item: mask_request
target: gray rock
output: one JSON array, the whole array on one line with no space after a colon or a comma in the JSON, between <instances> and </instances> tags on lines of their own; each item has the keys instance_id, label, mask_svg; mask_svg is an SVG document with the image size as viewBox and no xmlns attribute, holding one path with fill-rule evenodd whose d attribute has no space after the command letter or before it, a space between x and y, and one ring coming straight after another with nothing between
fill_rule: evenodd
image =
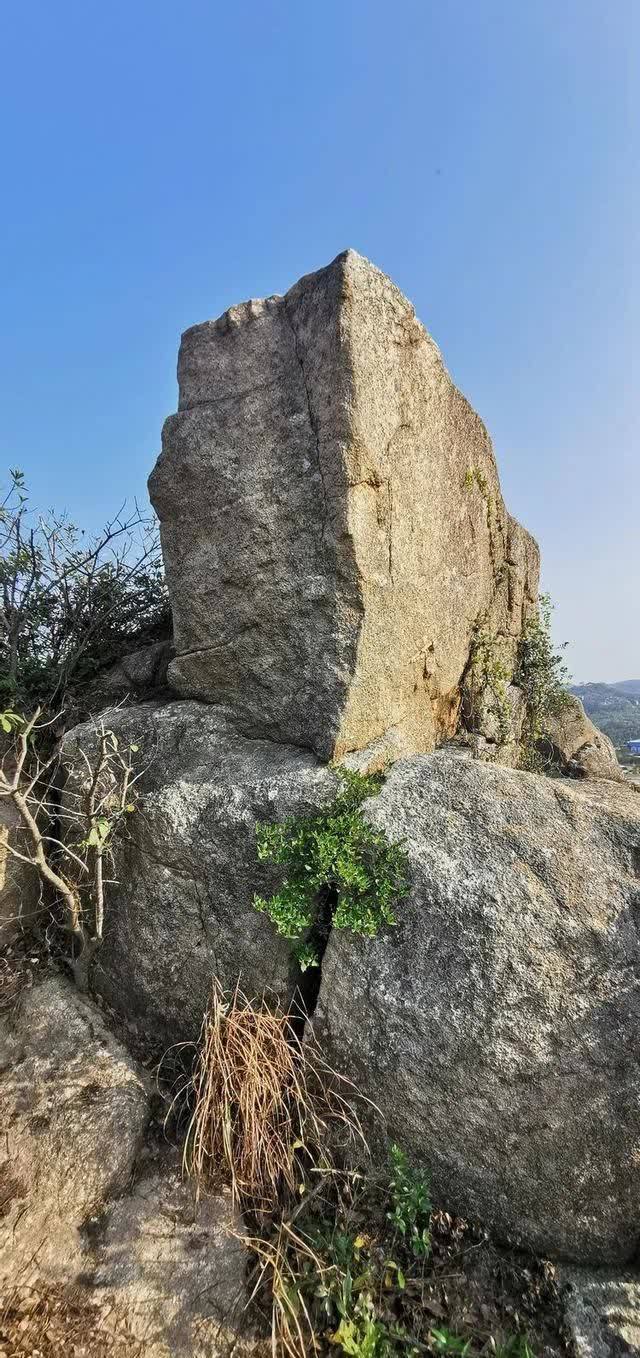
<instances>
[{"instance_id":1,"label":"gray rock","mask_svg":"<svg viewBox=\"0 0 640 1358\"><path fill-rule=\"evenodd\" d=\"M3 1015L0 1027L0 1188L0 1277L11 1282L31 1266L51 1278L65 1281L81 1267L83 1247L82 1230L88 1218L101 1210L106 1200L127 1188L149 1115L145 1084L129 1057L108 1031L97 1009L54 973L23 993L18 1007L9 1015Z\"/></svg>"},{"instance_id":2,"label":"gray rock","mask_svg":"<svg viewBox=\"0 0 640 1358\"><path fill-rule=\"evenodd\" d=\"M614 746L610 738L597 728L586 714L582 702L576 696L567 694L565 700L555 716L547 719L544 739L540 743L543 757L551 764L559 765L567 775L580 778L624 780L624 773L618 762Z\"/></svg>"},{"instance_id":3,"label":"gray rock","mask_svg":"<svg viewBox=\"0 0 640 1358\"><path fill-rule=\"evenodd\" d=\"M636 1272L617 1272L564 1267L558 1270L558 1282L565 1285L565 1306L568 1328L576 1358L623 1358L640 1353L640 1275Z\"/></svg>"},{"instance_id":4,"label":"gray rock","mask_svg":"<svg viewBox=\"0 0 640 1358\"><path fill-rule=\"evenodd\" d=\"M483 424L451 381L436 345L416 318L412 306L387 277L355 252L347 251L326 268L301 280L284 296L248 302L184 333L179 358L179 409L164 426L162 452L150 480L150 494L159 515L178 655L170 668L170 680L179 693L230 707L245 733L311 748L326 759L385 744L389 754L427 750L455 731L472 626L481 613L514 646L538 595L537 545L505 511L491 442Z\"/></svg>"},{"instance_id":5,"label":"gray rock","mask_svg":"<svg viewBox=\"0 0 640 1358\"><path fill-rule=\"evenodd\" d=\"M241 1238L244 1233L242 1220L232 1206L229 1193L203 1196L198 1203L192 1185L182 1178L179 1154L167 1148L141 1165L131 1191L112 1204L90 1227L82 1277L90 1300L105 1296L127 1324L129 1332L144 1345L145 1358L206 1358L235 1350L240 1337L248 1342L251 1336L247 1313L249 1294L246 1282L247 1254Z\"/></svg>"},{"instance_id":6,"label":"gray rock","mask_svg":"<svg viewBox=\"0 0 640 1358\"><path fill-rule=\"evenodd\" d=\"M390 1135L431 1170L436 1199L453 1210L479 1218L512 1240L576 1261L613 1261L631 1258L638 1239L640 1215L640 950L640 799L629 786L546 778L444 753L395 763L380 796L366 804L366 815L393 840L405 839L414 883L409 898L399 907L397 927L369 942L333 930L326 953L314 1026L328 1058L380 1107Z\"/></svg>"},{"instance_id":7,"label":"gray rock","mask_svg":"<svg viewBox=\"0 0 640 1358\"><path fill-rule=\"evenodd\" d=\"M41 881L37 871L29 864L15 857L8 847L12 845L20 852L24 851L24 838L19 815L7 800L1 800L0 805L0 947L10 946L24 929L28 930L43 908Z\"/></svg>"},{"instance_id":8,"label":"gray rock","mask_svg":"<svg viewBox=\"0 0 640 1358\"><path fill-rule=\"evenodd\" d=\"M117 883L107 887L105 939L94 966L92 985L156 1048L197 1037L214 975L229 990L239 981L252 997L268 989L287 1002L300 976L292 964L290 944L278 937L266 916L258 914L252 905L254 893L270 894L279 879L277 872L257 860L255 822L309 813L335 796L336 778L308 752L239 736L220 710L195 702L177 702L162 706L151 704L104 713L104 720L123 744L139 745L135 760L141 772L142 805L130 821L130 841L122 847L116 867ZM66 739L65 758L73 769L78 745L92 741L91 724L76 728Z\"/></svg>"},{"instance_id":9,"label":"gray rock","mask_svg":"<svg viewBox=\"0 0 640 1358\"><path fill-rule=\"evenodd\" d=\"M93 1334L130 1338L132 1353L142 1344L145 1358L203 1358L240 1351L252 1338L247 1319L246 1254L241 1240L242 1224L227 1193L210 1196L197 1203L193 1185L182 1180L179 1154L167 1145L155 1152L142 1144L149 1111L146 1079L109 1032L98 1009L57 974L50 974L42 983L23 993L18 1010L3 1019L0 1034L1 1087L0 1196L0 1292L4 1303L16 1287L36 1296L50 1288L69 1289L76 1305L87 1304Z\"/></svg>"},{"instance_id":10,"label":"gray rock","mask_svg":"<svg viewBox=\"0 0 640 1358\"><path fill-rule=\"evenodd\" d=\"M124 655L114 664L97 674L90 684L81 694L82 705L87 710L94 712L130 696L138 700L150 697L158 697L160 692L165 691L168 685L168 668L174 654L173 642L169 640L161 640L146 645Z\"/></svg>"}]
</instances>

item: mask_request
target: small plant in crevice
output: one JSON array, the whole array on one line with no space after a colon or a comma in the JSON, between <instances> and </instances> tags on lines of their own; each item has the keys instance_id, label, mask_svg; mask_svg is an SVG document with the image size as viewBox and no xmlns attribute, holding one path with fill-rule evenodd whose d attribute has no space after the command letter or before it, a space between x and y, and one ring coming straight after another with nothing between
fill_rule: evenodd
<instances>
[{"instance_id":1,"label":"small plant in crevice","mask_svg":"<svg viewBox=\"0 0 640 1358\"><path fill-rule=\"evenodd\" d=\"M496 745L502 746L510 740L512 733L512 712L506 688L511 680L511 672L501 654L499 640L490 630L485 616L481 615L476 621L472 633L469 666L466 679L465 719L471 729L475 729L488 718L494 718L496 725Z\"/></svg>"},{"instance_id":2,"label":"small plant in crevice","mask_svg":"<svg viewBox=\"0 0 640 1358\"><path fill-rule=\"evenodd\" d=\"M485 503L487 516L487 525L489 536L489 549L495 585L499 584L504 575L505 565L498 562L495 544L495 537L496 531L503 531L503 526L498 517L496 502L495 498L491 493L488 480L481 468L471 464L466 471L463 483L464 489L470 492L476 487Z\"/></svg>"},{"instance_id":3,"label":"small plant in crevice","mask_svg":"<svg viewBox=\"0 0 640 1358\"><path fill-rule=\"evenodd\" d=\"M538 748L545 737L549 720L558 716L571 700L567 687L570 677L562 655L567 643L556 650L551 634L552 601L547 593L539 596L539 610L525 622L519 645L514 682L524 692L526 711L522 738L523 750L523 765L535 770L544 767L544 759Z\"/></svg>"},{"instance_id":4,"label":"small plant in crevice","mask_svg":"<svg viewBox=\"0 0 640 1358\"><path fill-rule=\"evenodd\" d=\"M395 905L409 890L408 858L402 844L389 842L384 831L375 829L362 815L362 802L379 792L383 781L376 775L365 776L339 767L335 771L342 786L334 803L312 816L290 818L280 823L260 823L255 827L259 859L284 868L282 887L270 897L254 896L254 908L269 915L278 933L292 941L301 968L317 965L319 959L313 936L329 900L333 927L373 938L382 926L396 924Z\"/></svg>"}]
</instances>

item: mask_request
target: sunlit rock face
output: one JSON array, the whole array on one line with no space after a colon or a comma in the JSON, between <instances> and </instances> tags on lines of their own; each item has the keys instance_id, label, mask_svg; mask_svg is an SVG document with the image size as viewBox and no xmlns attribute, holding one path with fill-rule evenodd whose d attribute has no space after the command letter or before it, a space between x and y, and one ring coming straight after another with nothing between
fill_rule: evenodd
<instances>
[{"instance_id":1,"label":"sunlit rock face","mask_svg":"<svg viewBox=\"0 0 640 1358\"><path fill-rule=\"evenodd\" d=\"M311 748L326 759L375 745L388 756L429 750L455 730L473 624L482 613L514 653L524 618L538 597L537 545L505 511L490 439L482 422L451 381L437 348L404 296L382 272L351 250L325 268L302 279L285 295L234 306L218 320L195 326L183 335L178 366L179 409L164 426L162 451L149 483L159 518L175 627L176 656L169 675L178 693L229 707L246 733Z\"/></svg>"}]
</instances>

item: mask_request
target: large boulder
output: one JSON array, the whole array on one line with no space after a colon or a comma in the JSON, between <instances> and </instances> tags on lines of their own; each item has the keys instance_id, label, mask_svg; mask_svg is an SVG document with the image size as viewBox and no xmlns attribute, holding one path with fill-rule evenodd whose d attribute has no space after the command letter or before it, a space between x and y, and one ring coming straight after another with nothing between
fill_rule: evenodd
<instances>
[{"instance_id":1,"label":"large boulder","mask_svg":"<svg viewBox=\"0 0 640 1358\"><path fill-rule=\"evenodd\" d=\"M597 728L586 714L582 703L578 697L567 693L557 711L546 719L544 736L540 742L541 753L547 762L560 767L567 775L579 778L604 779L623 781L624 773L618 761L614 746L609 737Z\"/></svg>"},{"instance_id":2,"label":"large boulder","mask_svg":"<svg viewBox=\"0 0 640 1358\"><path fill-rule=\"evenodd\" d=\"M367 817L393 840L405 840L412 876L411 894L398 909L399 925L368 941L333 930L326 952L314 1025L326 1056L381 1108L389 1134L431 1170L436 1200L466 1215L475 1215L508 1238L573 1260L625 1260L635 1252L640 1227L640 797L630 786L547 778L441 753L396 763L379 797L365 804Z\"/></svg>"},{"instance_id":3,"label":"large boulder","mask_svg":"<svg viewBox=\"0 0 640 1358\"><path fill-rule=\"evenodd\" d=\"M0 1023L0 1280L15 1280L35 1264L49 1279L65 1281L81 1268L84 1226L111 1197L124 1191L129 1181L150 1114L144 1080L120 1044L110 1034L97 1010L58 975L53 974L23 992L18 1005Z\"/></svg>"},{"instance_id":4,"label":"large boulder","mask_svg":"<svg viewBox=\"0 0 640 1358\"><path fill-rule=\"evenodd\" d=\"M203 1358L240 1352L251 1332L247 1322L246 1253L241 1241L242 1224L227 1191L197 1200L194 1186L181 1176L180 1152L146 1134L150 1111L148 1081L106 1026L102 1014L59 975L51 973L40 983L24 990L17 1007L0 1021L0 1099L0 1340L18 1332L16 1351L38 1353L45 1328L49 1353L80 1352L71 1341L91 1337L91 1353L120 1355L144 1352L145 1358Z\"/></svg>"},{"instance_id":5,"label":"large boulder","mask_svg":"<svg viewBox=\"0 0 640 1358\"><path fill-rule=\"evenodd\" d=\"M130 836L118 852L114 881L107 887L104 943L95 961L91 985L138 1030L149 1046L160 1048L197 1037L214 975L228 990L238 983L253 997L268 989L287 1004L301 977L287 941L277 936L269 920L253 908L254 893L270 894L277 882L277 871L257 861L255 822L311 813L336 795L336 777L308 752L240 736L220 710L192 701L109 710L101 719L116 734L122 747L136 745L135 764L140 774L141 804L130 820ZM71 731L64 745L69 777L84 776L78 748L90 748L96 736L91 722Z\"/></svg>"},{"instance_id":6,"label":"large boulder","mask_svg":"<svg viewBox=\"0 0 640 1358\"><path fill-rule=\"evenodd\" d=\"M483 616L513 658L524 620L536 604L539 566L537 545L505 511L490 439L484 425L452 382L435 345L394 283L351 249L280 297L245 303L183 334L178 367L179 408L164 426L162 451L149 483L159 519L175 630L176 655L169 678L180 694L230 706L245 733L306 747L329 759L386 742L389 754L429 750L455 730L474 623Z\"/></svg>"}]
</instances>

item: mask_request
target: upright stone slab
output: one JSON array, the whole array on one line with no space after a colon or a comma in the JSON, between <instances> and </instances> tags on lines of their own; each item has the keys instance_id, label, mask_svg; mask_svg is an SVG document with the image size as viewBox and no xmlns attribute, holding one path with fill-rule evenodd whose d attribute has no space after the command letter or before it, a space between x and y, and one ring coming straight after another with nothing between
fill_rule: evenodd
<instances>
[{"instance_id":1,"label":"upright stone slab","mask_svg":"<svg viewBox=\"0 0 640 1358\"><path fill-rule=\"evenodd\" d=\"M151 498L160 517L177 652L169 676L178 693L230 707L246 733L312 748L324 758L343 756L377 742L395 752L428 750L454 730L473 623L486 610L498 632L515 639L537 595L538 555L535 543L505 512L491 443L484 425L450 380L437 348L403 295L385 275L353 251L347 251L326 268L299 281L286 295L234 306L222 318L193 327L183 335L178 367L179 410L164 426L162 451L150 481Z\"/></svg>"}]
</instances>

